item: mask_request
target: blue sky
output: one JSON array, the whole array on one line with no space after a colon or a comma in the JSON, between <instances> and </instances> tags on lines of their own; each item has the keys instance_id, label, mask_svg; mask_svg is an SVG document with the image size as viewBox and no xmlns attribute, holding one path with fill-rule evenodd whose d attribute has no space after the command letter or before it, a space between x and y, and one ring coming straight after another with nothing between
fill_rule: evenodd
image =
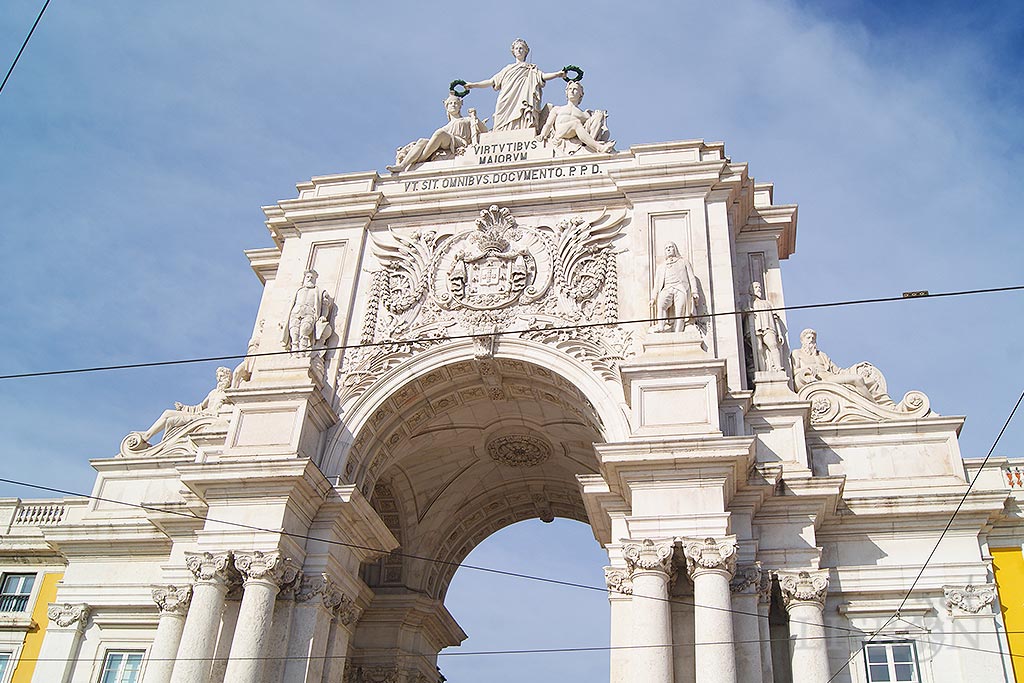
<instances>
[{"instance_id":1,"label":"blue sky","mask_svg":"<svg viewBox=\"0 0 1024 683\"><path fill-rule=\"evenodd\" d=\"M724 140L732 160L747 162L756 179L776 182L776 203L800 203L797 251L783 269L788 304L1024 283L1024 257L1017 210L1024 137L1021 125L1024 10L1019 3L803 2L592 2L564 9L531 0L494 7L433 3L157 3L54 0L0 100L0 271L7 296L0 313L4 328L0 373L244 352L260 293L241 249L270 245L259 206L294 196L294 185L314 175L384 168L397 147L438 127L448 81L486 79L508 61L507 44L521 34L532 46L531 60L552 71L570 62L586 69L587 105L607 109L617 146L676 139ZM820 345L841 366L868 359L882 369L897 400L909 388L927 392L937 412L969 416L960 441L966 456L983 456L1021 388L1024 366L1020 293L792 313L789 328L817 327ZM94 476L87 459L112 456L125 433L146 426L172 401L198 402L213 383L214 364L0 382L4 475L87 492ZM449 602L477 649L529 644L538 631L551 644L604 644L608 628L574 602L526 585L495 584L459 572ZM517 525L482 546L470 559L600 584L601 554L582 525ZM443 662L451 680L555 680L554 655L530 659ZM42 3L10 0L0 5L0 63L9 64ZM502 621L498 604L514 609L527 594L538 597L532 627ZM1024 454L1024 430L1017 420L997 452ZM539 558L563 548L575 548L576 561L544 566ZM602 654L573 664L579 680L605 666ZM494 94L475 90L471 104L489 110ZM521 597L505 604L492 598L515 588ZM3 495L34 497L31 491L3 486ZM605 609L600 595L578 598Z\"/></svg>"}]
</instances>

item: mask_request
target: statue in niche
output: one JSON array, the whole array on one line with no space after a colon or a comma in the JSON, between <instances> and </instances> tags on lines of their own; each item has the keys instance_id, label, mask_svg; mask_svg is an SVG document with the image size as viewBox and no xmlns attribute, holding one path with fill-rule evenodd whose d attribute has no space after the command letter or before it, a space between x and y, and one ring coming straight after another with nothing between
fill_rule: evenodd
<instances>
[{"instance_id":1,"label":"statue in niche","mask_svg":"<svg viewBox=\"0 0 1024 683\"><path fill-rule=\"evenodd\" d=\"M691 320L695 314L699 297L698 290L698 283L690 262L679 254L677 245L672 241L665 245L665 260L656 270L655 281L651 297L651 304L656 307L657 317L655 324L650 328L650 332L681 332L685 330L687 322Z\"/></svg>"},{"instance_id":2,"label":"statue in niche","mask_svg":"<svg viewBox=\"0 0 1024 683\"><path fill-rule=\"evenodd\" d=\"M502 69L491 78L483 81L466 83L466 89L491 87L499 92L493 122L493 131L510 130L531 130L535 133L539 132L542 90L546 82L556 78L565 76L565 70L551 73L544 73L534 64L526 62L530 47L522 38L514 40L510 49L516 61Z\"/></svg>"},{"instance_id":3,"label":"statue in niche","mask_svg":"<svg viewBox=\"0 0 1024 683\"><path fill-rule=\"evenodd\" d=\"M232 369L225 367L218 367L216 371L216 386L206 397L203 401L195 405L186 405L175 401L173 410L165 410L149 429L141 433L140 438L134 445L133 450L141 450L150 447L149 440L162 431L166 434L171 430L188 425L203 417L216 416L227 401L226 391L231 387L232 377Z\"/></svg>"},{"instance_id":4,"label":"statue in niche","mask_svg":"<svg viewBox=\"0 0 1024 683\"><path fill-rule=\"evenodd\" d=\"M318 273L311 269L304 273L303 284L295 293L289 312L283 338L284 347L294 353L309 353L315 345L324 343L333 331L330 321L333 304L327 292L316 288Z\"/></svg>"},{"instance_id":5,"label":"statue in niche","mask_svg":"<svg viewBox=\"0 0 1024 683\"><path fill-rule=\"evenodd\" d=\"M747 314L748 328L753 355L755 372L783 372L781 321L772 309L772 304L764 298L760 282L754 281L750 286L750 301Z\"/></svg>"},{"instance_id":6,"label":"statue in niche","mask_svg":"<svg viewBox=\"0 0 1024 683\"><path fill-rule=\"evenodd\" d=\"M567 101L565 105L551 107L539 136L545 140L550 140L569 155L584 147L593 152L606 153L613 151L615 142L608 139L610 134L606 126L607 112L600 110L584 110L579 107L584 95L584 89L582 83L570 80L565 87Z\"/></svg>"},{"instance_id":7,"label":"statue in niche","mask_svg":"<svg viewBox=\"0 0 1024 683\"><path fill-rule=\"evenodd\" d=\"M443 102L448 118L448 123L435 131L430 138L422 138L397 149L395 164L386 168L394 174L406 170L415 164L444 156L456 156L462 153L468 145L477 140L480 133L488 131L485 123L478 120L475 109L469 109L469 116L463 118L461 110L463 99L452 93Z\"/></svg>"}]
</instances>

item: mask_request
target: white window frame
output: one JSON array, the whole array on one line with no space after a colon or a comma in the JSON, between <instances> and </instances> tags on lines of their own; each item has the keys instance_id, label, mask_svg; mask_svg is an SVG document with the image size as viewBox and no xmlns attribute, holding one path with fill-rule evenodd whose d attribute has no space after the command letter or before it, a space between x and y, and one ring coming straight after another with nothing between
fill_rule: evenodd
<instances>
[{"instance_id":1,"label":"white window frame","mask_svg":"<svg viewBox=\"0 0 1024 683\"><path fill-rule=\"evenodd\" d=\"M104 653L96 679L97 683L102 683L104 674L107 669L107 663L111 654L116 654L131 655L136 654L140 656L140 660L137 681L139 683L143 680L145 665L147 657L147 650L144 648L134 648L130 647L108 647L103 650ZM127 663L127 657L122 661Z\"/></svg>"},{"instance_id":2,"label":"white window frame","mask_svg":"<svg viewBox=\"0 0 1024 683\"><path fill-rule=\"evenodd\" d=\"M912 683L923 683L923 677L915 641L908 639L890 639L884 640L865 641L862 646L866 678L867 683L879 683L872 678L871 665L879 666L881 662L870 662L868 655L869 648L885 649L886 655L886 663L888 667L891 682L899 683L896 677L895 662L892 656L892 646L910 646L915 677Z\"/></svg>"},{"instance_id":3,"label":"white window frame","mask_svg":"<svg viewBox=\"0 0 1024 683\"><path fill-rule=\"evenodd\" d=\"M33 576L33 585L28 594L17 594L20 595L26 595L26 604L25 609L14 612L3 612L7 614L20 614L24 613L29 614L33 611L36 598L38 594L41 582L40 572L24 571L12 570L14 571L3 571L0 575L0 592L3 585L9 576Z\"/></svg>"}]
</instances>

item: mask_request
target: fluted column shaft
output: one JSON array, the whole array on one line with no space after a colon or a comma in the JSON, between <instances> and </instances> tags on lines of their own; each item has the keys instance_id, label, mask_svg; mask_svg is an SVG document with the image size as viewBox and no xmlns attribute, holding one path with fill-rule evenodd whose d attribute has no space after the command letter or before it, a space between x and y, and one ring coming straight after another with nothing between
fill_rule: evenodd
<instances>
[{"instance_id":1,"label":"fluted column shaft","mask_svg":"<svg viewBox=\"0 0 1024 683\"><path fill-rule=\"evenodd\" d=\"M815 683L828 680L830 676L823 616L825 598L828 586L828 570L815 570L811 571L779 571L778 576L785 607L789 615L790 627L793 683Z\"/></svg>"},{"instance_id":2,"label":"fluted column shaft","mask_svg":"<svg viewBox=\"0 0 1024 683\"><path fill-rule=\"evenodd\" d=\"M142 683L169 683L185 625L186 615L192 594L192 586L156 586L151 593L159 609L159 620L154 640L149 652Z\"/></svg>"},{"instance_id":3,"label":"fluted column shaft","mask_svg":"<svg viewBox=\"0 0 1024 683\"><path fill-rule=\"evenodd\" d=\"M298 570L296 565L275 552L266 553L256 551L235 553L234 565L243 578L243 592L237 624L230 651L225 677L225 682L238 683L262 683L265 661L264 655L269 638L276 597L283 582L294 580Z\"/></svg>"},{"instance_id":4,"label":"fluted column shaft","mask_svg":"<svg viewBox=\"0 0 1024 683\"><path fill-rule=\"evenodd\" d=\"M656 541L648 539L639 542L627 544L623 549L633 593L632 607L633 645L630 670L636 683L673 683L673 671L671 605L668 601L673 545L671 540Z\"/></svg>"},{"instance_id":5,"label":"fluted column shaft","mask_svg":"<svg viewBox=\"0 0 1024 683\"><path fill-rule=\"evenodd\" d=\"M708 538L702 540L686 539L683 544L689 575L694 584L695 644L695 666L697 683L736 683L737 679L730 583L735 571L736 541L734 535L720 539Z\"/></svg>"},{"instance_id":6,"label":"fluted column shaft","mask_svg":"<svg viewBox=\"0 0 1024 683\"><path fill-rule=\"evenodd\" d=\"M186 553L186 564L196 578L188 611L171 677L171 683L209 683L211 666L226 595L233 578L230 552L218 553Z\"/></svg>"}]
</instances>

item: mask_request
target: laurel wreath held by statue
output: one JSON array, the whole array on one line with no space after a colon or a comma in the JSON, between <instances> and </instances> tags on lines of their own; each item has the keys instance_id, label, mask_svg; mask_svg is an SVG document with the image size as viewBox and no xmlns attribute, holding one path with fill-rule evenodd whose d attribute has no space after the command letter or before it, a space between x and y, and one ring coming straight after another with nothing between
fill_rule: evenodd
<instances>
[{"instance_id":1,"label":"laurel wreath held by statue","mask_svg":"<svg viewBox=\"0 0 1024 683\"><path fill-rule=\"evenodd\" d=\"M578 82L583 79L584 71L579 66L573 65L567 65L561 70L567 73L562 78L567 82ZM571 78L569 75L570 71L574 74Z\"/></svg>"},{"instance_id":2,"label":"laurel wreath held by statue","mask_svg":"<svg viewBox=\"0 0 1024 683\"><path fill-rule=\"evenodd\" d=\"M470 91L468 87L466 87L467 83L466 81L459 79L455 79L449 85L449 91L454 95L458 97L463 98L468 95ZM458 86L462 86L462 90L456 90Z\"/></svg>"}]
</instances>

